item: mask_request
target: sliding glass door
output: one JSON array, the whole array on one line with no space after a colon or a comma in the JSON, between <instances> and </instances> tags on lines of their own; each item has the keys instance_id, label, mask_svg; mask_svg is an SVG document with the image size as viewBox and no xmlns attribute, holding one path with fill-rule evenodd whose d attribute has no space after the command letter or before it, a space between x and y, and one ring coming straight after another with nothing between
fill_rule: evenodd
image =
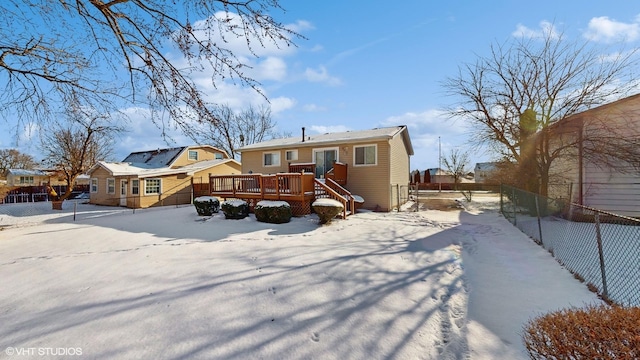
<instances>
[{"instance_id":1,"label":"sliding glass door","mask_svg":"<svg viewBox=\"0 0 640 360\"><path fill-rule=\"evenodd\" d=\"M330 148L326 149L313 149L314 157L314 161L316 165L316 171L315 178L324 178L325 173L333 168L333 163L338 160L338 148Z\"/></svg>"}]
</instances>

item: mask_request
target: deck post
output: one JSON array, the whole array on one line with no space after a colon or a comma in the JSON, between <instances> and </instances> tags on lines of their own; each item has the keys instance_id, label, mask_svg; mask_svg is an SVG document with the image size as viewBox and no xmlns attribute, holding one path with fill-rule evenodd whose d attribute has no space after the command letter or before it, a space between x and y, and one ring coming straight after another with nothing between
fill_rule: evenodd
<instances>
[{"instance_id":1,"label":"deck post","mask_svg":"<svg viewBox=\"0 0 640 360\"><path fill-rule=\"evenodd\" d=\"M259 183L261 199L264 199L264 178L265 177L261 176L259 178Z\"/></svg>"}]
</instances>

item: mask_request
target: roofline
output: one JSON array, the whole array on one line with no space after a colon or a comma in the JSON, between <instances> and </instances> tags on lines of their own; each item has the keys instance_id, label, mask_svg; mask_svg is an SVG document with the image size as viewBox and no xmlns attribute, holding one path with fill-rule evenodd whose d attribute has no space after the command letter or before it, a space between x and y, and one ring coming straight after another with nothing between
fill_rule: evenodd
<instances>
[{"instance_id":1,"label":"roofline","mask_svg":"<svg viewBox=\"0 0 640 360\"><path fill-rule=\"evenodd\" d=\"M640 93L626 97L607 103L576 113L572 114L557 121L550 125L551 128L555 127L562 126L575 121L579 121L585 117L601 111L605 110L610 107L614 107L622 103L629 101L635 100L636 98L640 98Z\"/></svg>"},{"instance_id":2,"label":"roofline","mask_svg":"<svg viewBox=\"0 0 640 360\"><path fill-rule=\"evenodd\" d=\"M414 155L413 147L408 133L408 129L406 125L396 125L400 128L396 132L390 135L383 135L343 140L327 140L321 141L299 142L291 144L276 144L264 146L260 146L257 144L247 145L252 147L248 149L242 148L235 150L240 153L247 151L281 149L285 149L305 147L312 147L318 145L332 145L350 143L365 143L374 140L388 140L400 134L403 136L409 155Z\"/></svg>"},{"instance_id":3,"label":"roofline","mask_svg":"<svg viewBox=\"0 0 640 360\"><path fill-rule=\"evenodd\" d=\"M138 178L145 178L159 176L178 174L183 174L192 175L196 172L200 171L209 167L215 167L232 161L241 167L241 163L234 159L222 159L222 161L207 167L190 167L174 168L166 167L155 169L142 169L148 171L148 173L142 174L138 172L114 172L104 165L107 162L100 161L93 166L88 172L90 173L94 171L94 168L101 167L111 174L111 176L135 176ZM198 164L196 163L192 165Z\"/></svg>"}]
</instances>

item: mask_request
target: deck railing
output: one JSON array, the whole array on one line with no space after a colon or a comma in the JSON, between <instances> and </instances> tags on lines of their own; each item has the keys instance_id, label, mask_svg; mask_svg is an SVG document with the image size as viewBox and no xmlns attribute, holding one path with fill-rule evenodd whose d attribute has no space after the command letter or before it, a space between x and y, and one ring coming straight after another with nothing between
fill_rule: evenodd
<instances>
[{"instance_id":1,"label":"deck railing","mask_svg":"<svg viewBox=\"0 0 640 360\"><path fill-rule=\"evenodd\" d=\"M290 173L281 173L273 175L250 174L232 175L214 175L210 176L210 194L225 197L278 200L291 200L302 201L306 198L312 198L314 189L313 180L314 174Z\"/></svg>"}]
</instances>

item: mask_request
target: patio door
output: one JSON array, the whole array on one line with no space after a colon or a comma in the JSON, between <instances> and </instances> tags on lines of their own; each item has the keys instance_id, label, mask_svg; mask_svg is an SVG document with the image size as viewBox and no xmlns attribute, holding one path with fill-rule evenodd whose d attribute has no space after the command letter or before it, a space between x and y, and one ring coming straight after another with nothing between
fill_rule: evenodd
<instances>
[{"instance_id":1,"label":"patio door","mask_svg":"<svg viewBox=\"0 0 640 360\"><path fill-rule=\"evenodd\" d=\"M120 206L127 206L127 189L128 185L127 180L120 180Z\"/></svg>"},{"instance_id":2,"label":"patio door","mask_svg":"<svg viewBox=\"0 0 640 360\"><path fill-rule=\"evenodd\" d=\"M329 148L327 149L313 149L314 157L314 161L316 165L316 171L315 178L324 178L324 174L328 171L332 169L335 161L338 161L338 148Z\"/></svg>"}]
</instances>

